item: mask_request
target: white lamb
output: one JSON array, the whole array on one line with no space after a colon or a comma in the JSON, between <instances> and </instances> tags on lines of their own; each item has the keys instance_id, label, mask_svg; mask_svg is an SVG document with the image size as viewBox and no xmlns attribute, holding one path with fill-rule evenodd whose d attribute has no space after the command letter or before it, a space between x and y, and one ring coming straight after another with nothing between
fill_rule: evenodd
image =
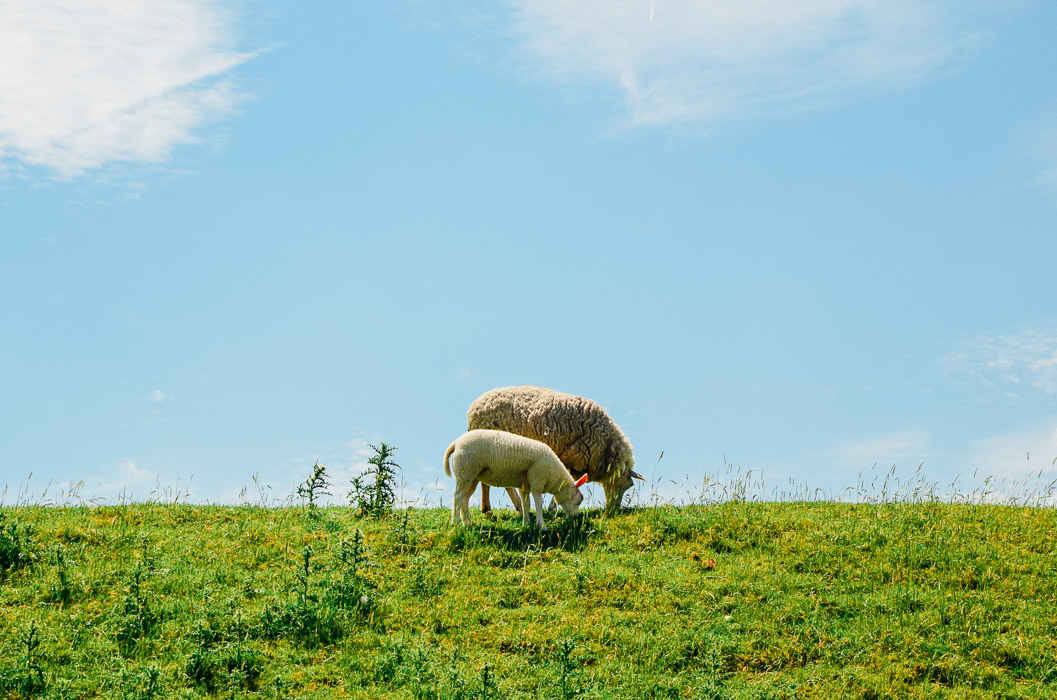
<instances>
[{"instance_id":1,"label":"white lamb","mask_svg":"<svg viewBox=\"0 0 1057 700\"><path fill-rule=\"evenodd\" d=\"M520 489L522 504L521 511L525 525L529 523L529 507L528 494L531 493L536 507L536 522L541 532L548 532L543 521L542 493L551 493L569 517L577 517L583 496L578 487L588 479L586 475L576 482L550 447L539 441L502 431L485 429L476 429L463 434L448 447L444 459L445 472L456 479L452 513L452 524L470 523L468 501L479 482L492 486Z\"/></svg>"}]
</instances>

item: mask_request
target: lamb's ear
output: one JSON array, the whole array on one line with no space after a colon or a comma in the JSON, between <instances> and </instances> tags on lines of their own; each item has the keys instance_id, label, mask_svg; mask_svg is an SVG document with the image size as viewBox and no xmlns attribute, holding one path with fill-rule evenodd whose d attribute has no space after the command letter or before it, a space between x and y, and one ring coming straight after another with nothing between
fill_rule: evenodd
<instances>
[{"instance_id":1,"label":"lamb's ear","mask_svg":"<svg viewBox=\"0 0 1057 700\"><path fill-rule=\"evenodd\" d=\"M575 483L575 486L578 488L588 481L588 474L584 473Z\"/></svg>"},{"instance_id":2,"label":"lamb's ear","mask_svg":"<svg viewBox=\"0 0 1057 700\"><path fill-rule=\"evenodd\" d=\"M634 471L630 471L630 477L641 480L645 480L643 476Z\"/></svg>"}]
</instances>

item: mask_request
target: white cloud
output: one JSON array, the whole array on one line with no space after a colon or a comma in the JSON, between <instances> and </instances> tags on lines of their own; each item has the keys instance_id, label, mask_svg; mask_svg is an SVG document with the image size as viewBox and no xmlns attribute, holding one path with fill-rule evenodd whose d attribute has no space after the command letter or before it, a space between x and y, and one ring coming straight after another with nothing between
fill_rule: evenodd
<instances>
[{"instance_id":1,"label":"white cloud","mask_svg":"<svg viewBox=\"0 0 1057 700\"><path fill-rule=\"evenodd\" d=\"M228 73L252 55L234 51L230 16L214 0L43 0L0 0L0 167L14 163L45 168L63 177L74 177L115 162L163 162L177 145L195 142L197 128L230 112L240 97Z\"/></svg>"},{"instance_id":2,"label":"white cloud","mask_svg":"<svg viewBox=\"0 0 1057 700\"><path fill-rule=\"evenodd\" d=\"M352 457L355 462L360 463L366 463L368 459L374 455L374 450L369 442L364 439L357 438L342 445L352 451Z\"/></svg>"},{"instance_id":3,"label":"white cloud","mask_svg":"<svg viewBox=\"0 0 1057 700\"><path fill-rule=\"evenodd\" d=\"M325 467L330 494L319 499L321 505L349 505L348 493L351 488L351 479L361 475L370 466L368 460L377 455L371 445L381 446L382 440L355 439L340 445L339 449L328 449L324 455L317 458L300 457L293 460L289 468L295 476L296 482L284 487L277 487L277 491L284 494L285 502L300 502L297 498L289 495L296 493L297 487L311 475L313 466L317 461ZM398 507L450 507L451 488L453 483L438 464L422 462L411 464L403 463L398 449L391 458L400 466L396 474L395 494ZM367 483L374 483L369 477Z\"/></svg>"},{"instance_id":4,"label":"white cloud","mask_svg":"<svg viewBox=\"0 0 1057 700\"><path fill-rule=\"evenodd\" d=\"M351 480L362 473L368 466L368 460L375 454L368 441L358 438L350 441L326 447L322 452L310 455L303 454L290 460L283 470L289 483L273 484L275 490L289 500L294 501L297 490L312 474L314 465L318 463L325 467L325 475L329 486L330 495L321 497L320 504L344 504L348 501L347 494L351 486ZM397 476L402 479L402 471Z\"/></svg>"},{"instance_id":5,"label":"white cloud","mask_svg":"<svg viewBox=\"0 0 1057 700\"><path fill-rule=\"evenodd\" d=\"M1026 141L1029 157L1037 163L1038 173L1037 179L1040 186L1052 197L1057 198L1057 108L1051 108L1047 114L1028 130Z\"/></svg>"},{"instance_id":6,"label":"white cloud","mask_svg":"<svg viewBox=\"0 0 1057 700\"><path fill-rule=\"evenodd\" d=\"M867 469L876 464L886 467L895 464L905 465L911 461L916 466L935 453L930 446L931 436L923 430L908 430L901 432L867 437L838 444L822 455L841 467L859 469Z\"/></svg>"},{"instance_id":7,"label":"white cloud","mask_svg":"<svg viewBox=\"0 0 1057 700\"><path fill-rule=\"evenodd\" d=\"M78 489L78 496L87 502L142 501L160 497L161 487L159 474L138 465L130 458L126 458L119 462L105 465L103 474L86 478L83 489Z\"/></svg>"},{"instance_id":8,"label":"white cloud","mask_svg":"<svg viewBox=\"0 0 1057 700\"><path fill-rule=\"evenodd\" d=\"M1057 393L1057 325L1013 333L981 335L964 343L962 349L947 356L941 363L943 370L949 375L966 377L972 381L975 389L984 389L990 399L996 394L1014 400L1026 391L1035 391L1050 395Z\"/></svg>"},{"instance_id":9,"label":"white cloud","mask_svg":"<svg viewBox=\"0 0 1057 700\"><path fill-rule=\"evenodd\" d=\"M956 501L1008 503L1057 503L1054 490L1057 486L1057 417L981 438L960 445L947 445L943 451L934 446L935 439L925 430L914 430L862 439L839 445L821 457L832 462L834 468L849 467L859 470L857 486L844 496L873 498L934 497Z\"/></svg>"},{"instance_id":10,"label":"white cloud","mask_svg":"<svg viewBox=\"0 0 1057 700\"><path fill-rule=\"evenodd\" d=\"M972 445L967 460L979 474L1001 478L1020 478L1033 471L1048 470L1054 467L1057 459L1057 420L1048 422L975 441Z\"/></svg>"},{"instance_id":11,"label":"white cloud","mask_svg":"<svg viewBox=\"0 0 1057 700\"><path fill-rule=\"evenodd\" d=\"M628 106L630 125L713 122L775 108L794 110L809 108L865 90L901 88L928 77L957 58L973 38L956 21L966 6L938 0L805 0L794 2L757 0L515 0L515 29L536 73L566 83L599 82L614 87Z\"/></svg>"},{"instance_id":12,"label":"white cloud","mask_svg":"<svg viewBox=\"0 0 1057 700\"><path fill-rule=\"evenodd\" d=\"M118 465L119 477L134 482L143 482L153 480L156 476L149 471L139 467L131 459L127 458Z\"/></svg>"},{"instance_id":13,"label":"white cloud","mask_svg":"<svg viewBox=\"0 0 1057 700\"><path fill-rule=\"evenodd\" d=\"M1057 418L975 441L961 462L971 468L973 483L977 485L986 480L986 487L977 487L982 499L997 502L1022 502L1042 499L1051 506L1057 504L1057 498L1050 487L1057 486Z\"/></svg>"},{"instance_id":14,"label":"white cloud","mask_svg":"<svg viewBox=\"0 0 1057 700\"><path fill-rule=\"evenodd\" d=\"M151 402L156 402L158 403L165 402L168 398L161 390L157 390L152 391L148 399Z\"/></svg>"}]
</instances>

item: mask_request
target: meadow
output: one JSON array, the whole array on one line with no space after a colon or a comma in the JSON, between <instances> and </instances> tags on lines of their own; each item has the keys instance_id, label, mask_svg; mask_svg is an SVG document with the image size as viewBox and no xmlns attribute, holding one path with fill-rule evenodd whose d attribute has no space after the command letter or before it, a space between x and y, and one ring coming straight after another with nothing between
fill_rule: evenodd
<instances>
[{"instance_id":1,"label":"meadow","mask_svg":"<svg viewBox=\"0 0 1057 700\"><path fill-rule=\"evenodd\" d=\"M721 501L679 506L657 503L609 515L591 508L578 523L551 513L547 535L525 527L510 509L485 520L478 511L470 528L453 529L447 508L406 508L370 514L345 506L201 506L163 502L69 506L16 505L0 508L0 698L497 698L1057 698L1057 510L1033 505L952 502L926 497L855 502L759 502L734 496Z\"/></svg>"}]
</instances>

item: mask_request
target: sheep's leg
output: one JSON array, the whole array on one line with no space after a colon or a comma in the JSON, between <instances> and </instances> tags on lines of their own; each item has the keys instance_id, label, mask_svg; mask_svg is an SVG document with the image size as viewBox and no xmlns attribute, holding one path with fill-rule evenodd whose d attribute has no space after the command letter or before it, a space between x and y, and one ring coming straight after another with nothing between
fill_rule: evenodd
<instances>
[{"instance_id":1,"label":"sheep's leg","mask_svg":"<svg viewBox=\"0 0 1057 700\"><path fill-rule=\"evenodd\" d=\"M514 507L518 512L522 512L522 499L519 497L517 489L508 487L506 490L511 500Z\"/></svg>"},{"instance_id":2,"label":"sheep's leg","mask_svg":"<svg viewBox=\"0 0 1057 700\"><path fill-rule=\"evenodd\" d=\"M544 533L548 531L544 523L543 516L543 497L542 493L533 492L532 496L535 503L536 513L537 527Z\"/></svg>"}]
</instances>

